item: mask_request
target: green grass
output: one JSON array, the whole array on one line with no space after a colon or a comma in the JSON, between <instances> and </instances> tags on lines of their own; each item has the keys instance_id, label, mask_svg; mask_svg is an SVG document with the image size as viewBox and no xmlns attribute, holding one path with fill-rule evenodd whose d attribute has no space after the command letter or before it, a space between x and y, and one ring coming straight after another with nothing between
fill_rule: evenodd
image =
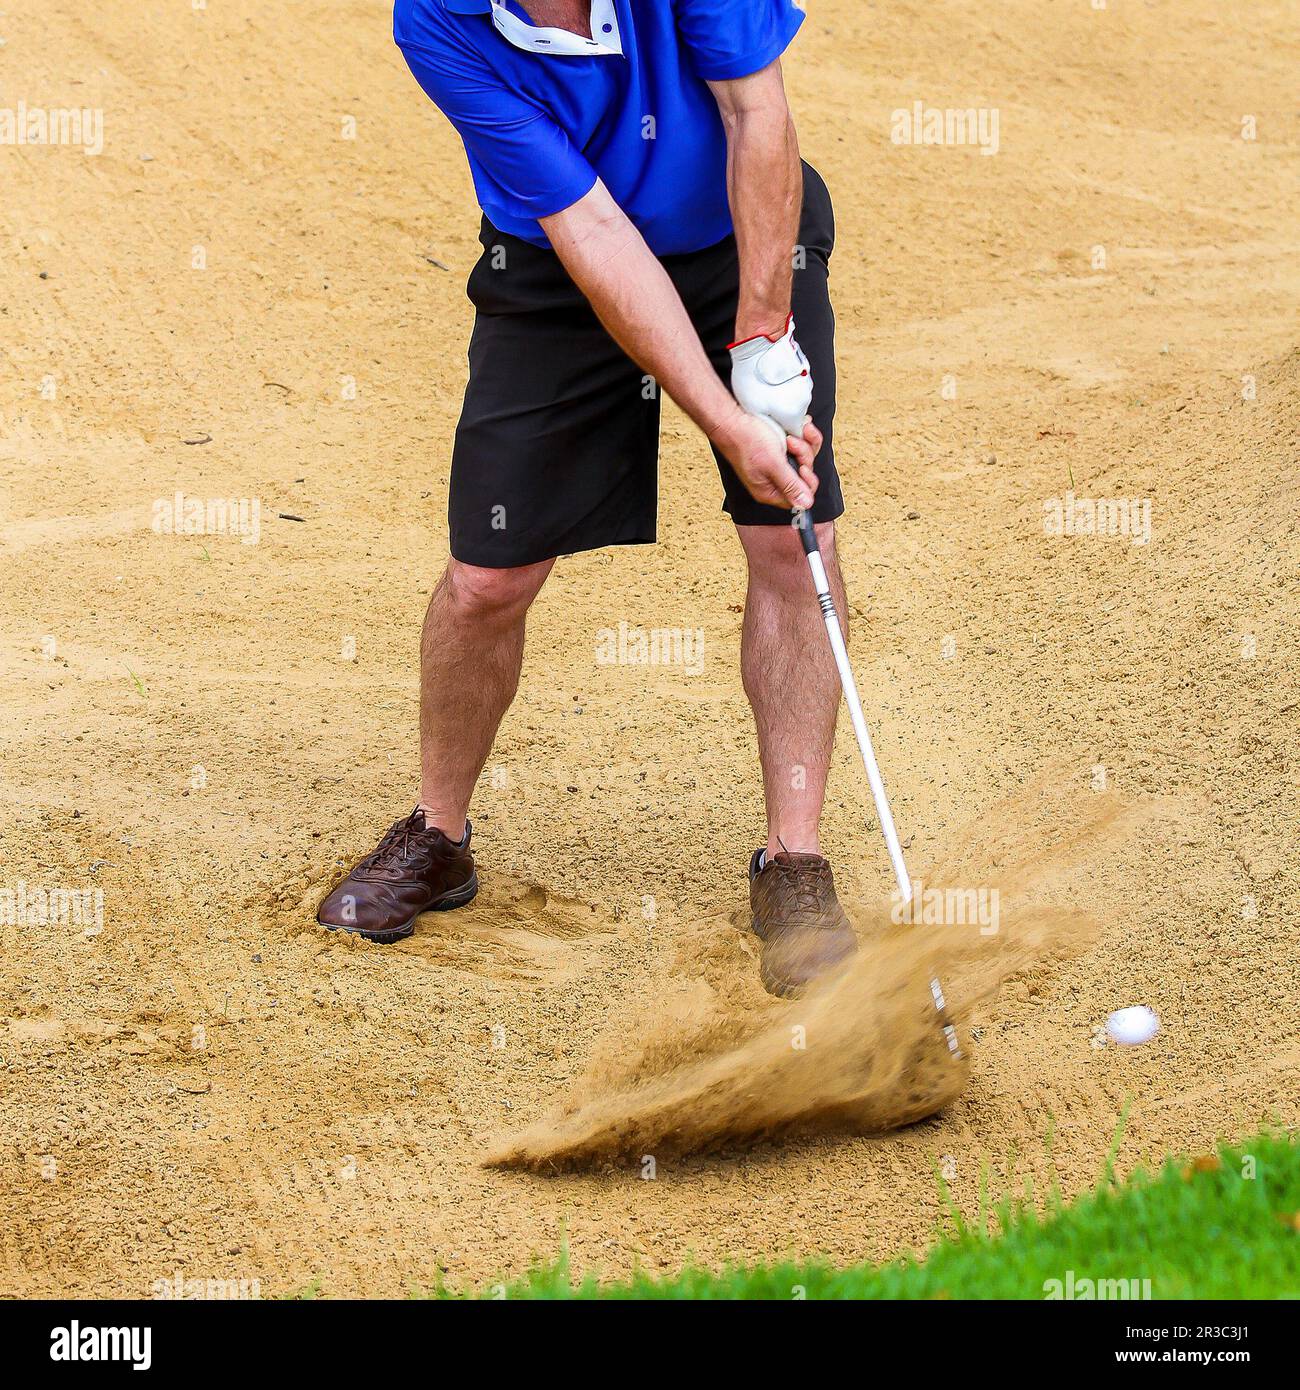
<instances>
[{"instance_id":1,"label":"green grass","mask_svg":"<svg viewBox=\"0 0 1300 1390\"><path fill-rule=\"evenodd\" d=\"M729 1269L718 1275L692 1268L664 1281L641 1274L624 1283L600 1286L591 1277L574 1287L565 1257L515 1283L494 1285L472 1296L488 1298L563 1299L1043 1299L1052 1279L1064 1285L1072 1270L1074 1297L1088 1296L1085 1281L1123 1280L1132 1296L1142 1296L1145 1280L1152 1299L1300 1297L1300 1143L1285 1135L1267 1136L1192 1162L1169 1159L1157 1174L1138 1171L1117 1186L1110 1176L1118 1135L1097 1190L1064 1206L1056 1190L1047 1195L1041 1215L1031 1193L993 1205L989 1221L966 1222L939 1180L954 1230L922 1260L909 1256L881 1266L865 1264L840 1271L818 1262ZM456 1297L445 1289L432 1296ZM1118 1296L1115 1285L1104 1296Z\"/></svg>"},{"instance_id":2,"label":"green grass","mask_svg":"<svg viewBox=\"0 0 1300 1390\"><path fill-rule=\"evenodd\" d=\"M305 1286L293 1292L283 1295L284 1301L316 1301L322 1297L321 1288L321 1277L317 1276Z\"/></svg>"}]
</instances>

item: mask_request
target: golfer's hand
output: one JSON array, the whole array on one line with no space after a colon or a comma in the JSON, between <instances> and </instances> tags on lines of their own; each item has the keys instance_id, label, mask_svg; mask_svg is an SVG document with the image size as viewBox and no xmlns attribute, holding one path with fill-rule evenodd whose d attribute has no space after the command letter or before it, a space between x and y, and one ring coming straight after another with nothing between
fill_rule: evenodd
<instances>
[{"instance_id":1,"label":"golfer's hand","mask_svg":"<svg viewBox=\"0 0 1300 1390\"><path fill-rule=\"evenodd\" d=\"M785 435L801 436L811 404L812 382L808 360L796 341L793 314L787 316L784 332L774 339L761 334L732 345L730 351L732 363L731 382L733 394L744 411L768 420Z\"/></svg>"},{"instance_id":2,"label":"golfer's hand","mask_svg":"<svg viewBox=\"0 0 1300 1390\"><path fill-rule=\"evenodd\" d=\"M786 435L772 421L737 410L719 427L710 432L710 438L726 457L749 492L759 503L790 508L811 508L818 483L812 464L822 442L821 432L809 421L797 435ZM794 458L799 467L797 472L789 466L787 455Z\"/></svg>"}]
</instances>

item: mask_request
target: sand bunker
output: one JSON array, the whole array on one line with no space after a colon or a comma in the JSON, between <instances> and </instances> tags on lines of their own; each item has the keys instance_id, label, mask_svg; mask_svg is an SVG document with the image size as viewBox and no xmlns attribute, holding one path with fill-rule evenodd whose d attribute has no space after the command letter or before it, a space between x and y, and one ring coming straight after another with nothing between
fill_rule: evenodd
<instances>
[{"instance_id":1,"label":"sand bunker","mask_svg":"<svg viewBox=\"0 0 1300 1390\"><path fill-rule=\"evenodd\" d=\"M974 1009L991 1001L1004 981L1033 963L1085 949L1098 925L1084 911L1041 901L1055 876L1082 854L1119 834L1132 818L1113 797L1092 798L1070 815L1055 811L1051 846L1035 815L994 815L957 838L951 860L921 881L934 902L954 902L947 889L996 905L996 920L898 924L887 906L850 904L863 945L849 968L800 1001L776 1001L757 996L751 979L710 968L710 933L703 933L678 963L677 974L698 970L701 985L660 1005L640 1025L622 1022L563 1106L493 1151L488 1164L551 1171L621 1160L664 1159L799 1131L883 1132L930 1116L961 1094L968 1076L964 1028ZM927 983L935 973L944 981L951 1019L963 1035L963 1058L954 1058L946 1047Z\"/></svg>"}]
</instances>

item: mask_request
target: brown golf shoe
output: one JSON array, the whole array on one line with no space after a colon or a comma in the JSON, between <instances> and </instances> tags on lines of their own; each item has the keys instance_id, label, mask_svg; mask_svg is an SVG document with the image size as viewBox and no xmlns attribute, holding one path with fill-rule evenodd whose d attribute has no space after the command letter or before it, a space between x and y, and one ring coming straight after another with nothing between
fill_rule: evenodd
<instances>
[{"instance_id":1,"label":"brown golf shoe","mask_svg":"<svg viewBox=\"0 0 1300 1390\"><path fill-rule=\"evenodd\" d=\"M762 941L760 968L762 983L769 993L787 998L801 994L810 982L838 966L857 950L856 938L847 917L837 900L830 866L822 856L788 852L769 857L760 870L761 849L751 859L749 872L753 930Z\"/></svg>"},{"instance_id":2,"label":"brown golf shoe","mask_svg":"<svg viewBox=\"0 0 1300 1390\"><path fill-rule=\"evenodd\" d=\"M478 882L470 846L471 831L468 823L463 841L457 844L435 827L425 828L424 813L418 808L408 817L393 824L373 852L359 862L320 904L316 921L329 929L350 931L378 943L394 942L412 934L416 917L422 912L447 910L467 904L477 893Z\"/></svg>"}]
</instances>

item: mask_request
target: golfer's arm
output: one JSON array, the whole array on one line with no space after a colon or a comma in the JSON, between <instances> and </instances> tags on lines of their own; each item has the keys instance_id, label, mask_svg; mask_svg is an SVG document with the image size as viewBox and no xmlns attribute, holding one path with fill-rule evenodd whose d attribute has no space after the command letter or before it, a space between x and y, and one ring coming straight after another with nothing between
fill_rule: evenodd
<instances>
[{"instance_id":1,"label":"golfer's arm","mask_svg":"<svg viewBox=\"0 0 1300 1390\"><path fill-rule=\"evenodd\" d=\"M734 338L739 341L761 334L774 335L783 332L790 309L793 251L798 232L802 199L802 173L796 133L786 99L779 59L750 77L709 83L726 129L728 194L739 252L740 292Z\"/></svg>"},{"instance_id":2,"label":"golfer's arm","mask_svg":"<svg viewBox=\"0 0 1300 1390\"><path fill-rule=\"evenodd\" d=\"M560 259L615 341L673 398L707 436L714 437L741 410L711 364L673 283L634 225L599 180L589 193L564 211L539 220Z\"/></svg>"}]
</instances>

